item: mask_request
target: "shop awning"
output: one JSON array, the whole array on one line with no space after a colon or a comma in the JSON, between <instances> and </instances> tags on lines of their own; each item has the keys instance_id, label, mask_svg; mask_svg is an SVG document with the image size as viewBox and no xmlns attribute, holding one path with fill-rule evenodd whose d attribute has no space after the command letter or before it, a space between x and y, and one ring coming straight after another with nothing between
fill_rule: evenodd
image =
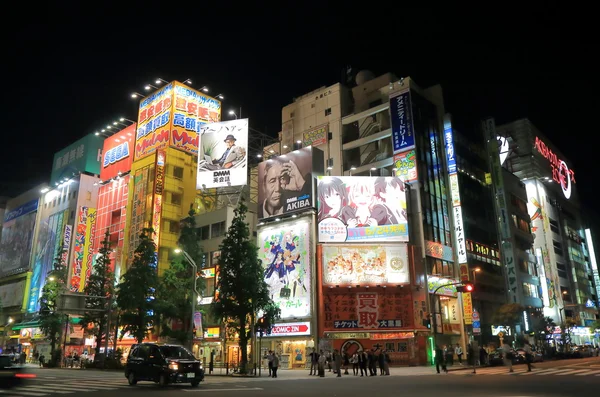
<instances>
[{"instance_id":1,"label":"shop awning","mask_svg":"<svg viewBox=\"0 0 600 397\"><path fill-rule=\"evenodd\" d=\"M39 320L35 320L33 321L23 322L14 324L12 328L13 331L17 331L22 329L25 328L37 328L41 325Z\"/></svg>"}]
</instances>

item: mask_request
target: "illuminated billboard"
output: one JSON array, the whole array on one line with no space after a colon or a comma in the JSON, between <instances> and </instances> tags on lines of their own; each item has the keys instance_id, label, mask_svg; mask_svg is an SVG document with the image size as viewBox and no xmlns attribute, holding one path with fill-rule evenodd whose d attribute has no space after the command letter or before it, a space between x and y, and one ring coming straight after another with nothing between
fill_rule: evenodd
<instances>
[{"instance_id":1,"label":"illuminated billboard","mask_svg":"<svg viewBox=\"0 0 600 397\"><path fill-rule=\"evenodd\" d=\"M100 173L100 180L106 181L123 173L130 171L133 160L136 129L136 125L133 124L105 139L102 154L102 163Z\"/></svg>"},{"instance_id":2,"label":"illuminated billboard","mask_svg":"<svg viewBox=\"0 0 600 397\"><path fill-rule=\"evenodd\" d=\"M207 123L214 123L220 121L221 117L221 103L217 100L178 82L174 82L174 100L173 115L171 129L170 146L177 149L196 155L199 153L199 145L198 138L202 128Z\"/></svg>"},{"instance_id":3,"label":"illuminated billboard","mask_svg":"<svg viewBox=\"0 0 600 397\"><path fill-rule=\"evenodd\" d=\"M394 155L394 162L395 176L399 177L402 180L407 183L413 182L418 180L416 153L415 149L410 149L410 150L400 153Z\"/></svg>"},{"instance_id":4,"label":"illuminated billboard","mask_svg":"<svg viewBox=\"0 0 600 397\"><path fill-rule=\"evenodd\" d=\"M103 142L102 137L89 134L56 153L54 156L50 182L53 185L58 185L63 178L68 179L82 172L86 172L92 174L100 174Z\"/></svg>"},{"instance_id":5,"label":"illuminated billboard","mask_svg":"<svg viewBox=\"0 0 600 397\"><path fill-rule=\"evenodd\" d=\"M220 121L221 102L199 92L179 82L175 81L160 89L142 100L139 107L138 122L135 150L135 160L140 159L168 146L194 155L198 155L198 142L200 130L204 124Z\"/></svg>"},{"instance_id":6,"label":"illuminated billboard","mask_svg":"<svg viewBox=\"0 0 600 397\"><path fill-rule=\"evenodd\" d=\"M323 159L317 160L316 154L321 152L311 147L306 147L268 160L260 163L258 167L259 188L258 201L258 219L264 219L308 209L313 207L313 182L312 171L319 162L322 169Z\"/></svg>"},{"instance_id":7,"label":"illuminated billboard","mask_svg":"<svg viewBox=\"0 0 600 397\"><path fill-rule=\"evenodd\" d=\"M35 199L9 211L5 214L0 240L0 276L14 274L24 272L28 270L29 266L32 243L39 200Z\"/></svg>"},{"instance_id":8,"label":"illuminated billboard","mask_svg":"<svg viewBox=\"0 0 600 397\"><path fill-rule=\"evenodd\" d=\"M406 243L396 245L326 245L322 246L323 258L323 285L380 285L391 284L396 285L409 283L409 263Z\"/></svg>"},{"instance_id":9,"label":"illuminated billboard","mask_svg":"<svg viewBox=\"0 0 600 397\"><path fill-rule=\"evenodd\" d=\"M559 157L538 137L535 138L534 146L538 153L548 161L551 167L552 175L552 179L560 185L566 199L570 199L572 192L572 185L576 183L574 176L575 172L567 166L566 162Z\"/></svg>"},{"instance_id":10,"label":"illuminated billboard","mask_svg":"<svg viewBox=\"0 0 600 397\"><path fill-rule=\"evenodd\" d=\"M392 129L393 147L395 153L402 152L415 146L415 141L413 123L411 101L410 90L404 90L406 91L396 93L389 97L390 103L389 105Z\"/></svg>"},{"instance_id":11,"label":"illuminated billboard","mask_svg":"<svg viewBox=\"0 0 600 397\"><path fill-rule=\"evenodd\" d=\"M198 156L197 189L245 185L247 181L247 160L248 132L249 124L248 119L237 119L235 120L213 123L204 125L200 128L201 144Z\"/></svg>"},{"instance_id":12,"label":"illuminated billboard","mask_svg":"<svg viewBox=\"0 0 600 397\"><path fill-rule=\"evenodd\" d=\"M403 181L397 177L370 177L352 176L350 177L318 177L318 224L319 242L366 242L409 241L405 186Z\"/></svg>"},{"instance_id":13,"label":"illuminated billboard","mask_svg":"<svg viewBox=\"0 0 600 397\"><path fill-rule=\"evenodd\" d=\"M307 220L297 220L279 223L274 226L261 229L258 234L259 254L264 270L264 279L267 284L271 298L281 310L281 319L309 317L311 312L311 262L312 258L310 238L310 229L311 223Z\"/></svg>"},{"instance_id":14,"label":"illuminated billboard","mask_svg":"<svg viewBox=\"0 0 600 397\"><path fill-rule=\"evenodd\" d=\"M75 220L75 229L73 251L73 261L71 266L70 285L71 292L83 292L86 282L91 274L93 263L93 252L92 242L96 236L96 209L83 206L79 209L77 218Z\"/></svg>"},{"instance_id":15,"label":"illuminated billboard","mask_svg":"<svg viewBox=\"0 0 600 397\"><path fill-rule=\"evenodd\" d=\"M307 131L302 134L302 141L303 147L313 146L318 146L326 143L328 139L329 129L329 123L324 125L320 126Z\"/></svg>"}]
</instances>

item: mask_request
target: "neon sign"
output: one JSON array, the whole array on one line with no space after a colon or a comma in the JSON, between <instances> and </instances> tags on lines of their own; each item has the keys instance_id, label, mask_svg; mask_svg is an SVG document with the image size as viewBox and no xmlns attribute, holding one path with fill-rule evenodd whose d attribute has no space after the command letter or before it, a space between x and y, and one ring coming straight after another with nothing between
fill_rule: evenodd
<instances>
[{"instance_id":1,"label":"neon sign","mask_svg":"<svg viewBox=\"0 0 600 397\"><path fill-rule=\"evenodd\" d=\"M572 184L576 183L574 176L574 171L569 169L565 161L561 159L540 139L536 136L535 141L535 148L543 157L549 161L552 169L552 177L554 181L560 184L564 195L568 200L570 198L572 189Z\"/></svg>"},{"instance_id":2,"label":"neon sign","mask_svg":"<svg viewBox=\"0 0 600 397\"><path fill-rule=\"evenodd\" d=\"M106 167L117 162L126 158L129 156L129 142L125 142L107 151L104 158L103 167Z\"/></svg>"}]
</instances>

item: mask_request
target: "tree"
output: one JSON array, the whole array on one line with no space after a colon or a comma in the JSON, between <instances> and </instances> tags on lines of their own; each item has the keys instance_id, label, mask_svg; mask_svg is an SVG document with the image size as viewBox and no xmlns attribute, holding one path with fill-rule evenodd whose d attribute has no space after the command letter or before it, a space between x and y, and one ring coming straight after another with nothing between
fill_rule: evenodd
<instances>
[{"instance_id":1,"label":"tree","mask_svg":"<svg viewBox=\"0 0 600 397\"><path fill-rule=\"evenodd\" d=\"M240 373L245 374L247 370L247 345L252 331L247 326L255 313L261 311L268 312L270 316L275 318L279 316L280 312L271 299L263 275L264 271L261 262L258 257L258 248L251 237L247 223L245 222L247 207L242 199L235 211L235 215L223 241L220 247L221 253L219 260L220 276L217 282L218 295L212 305L212 310L217 317L223 319L230 329L229 331L239 334L239 344L241 351Z\"/></svg>"},{"instance_id":2,"label":"tree","mask_svg":"<svg viewBox=\"0 0 600 397\"><path fill-rule=\"evenodd\" d=\"M494 324L499 325L510 326L514 337L516 338L518 336L515 334L516 324L520 323L522 318L522 314L526 307L516 303L508 303L499 307L497 311L494 314L492 319Z\"/></svg>"},{"instance_id":3,"label":"tree","mask_svg":"<svg viewBox=\"0 0 600 397\"><path fill-rule=\"evenodd\" d=\"M47 274L46 279L39 302L40 306L39 316L40 320L40 328L50 343L50 355L52 359L51 363L55 364L55 348L60 339L61 332L64 327L66 316L59 311L58 302L60 298L67 290L67 277L66 266L63 260L64 250L61 250L55 257L52 270Z\"/></svg>"},{"instance_id":4,"label":"tree","mask_svg":"<svg viewBox=\"0 0 600 397\"><path fill-rule=\"evenodd\" d=\"M95 358L100 356L100 349L105 338L108 338L107 329L108 319L112 303L114 291L114 274L111 268L111 261L110 257L111 251L108 228L107 229L99 252L100 256L96 260L94 268L84 289L84 293L90 297L86 298L86 311L81 321L82 327L87 328L91 325L91 334L95 336L96 341Z\"/></svg>"},{"instance_id":5,"label":"tree","mask_svg":"<svg viewBox=\"0 0 600 397\"><path fill-rule=\"evenodd\" d=\"M161 276L157 297L158 311L161 317L161 336L174 338L184 346L190 339L190 325L193 320L191 309L191 301L193 293L194 277L197 277L196 288L201 292L204 288L204 280L200 274L194 275L192 267L183 256L179 255L176 259L171 262L170 266ZM187 217L182 222L182 226L178 243L179 247L187 253L198 266L202 266L203 253L199 242L200 238L199 231L196 226L194 209L191 207ZM180 327L174 327L174 323L179 323Z\"/></svg>"},{"instance_id":6,"label":"tree","mask_svg":"<svg viewBox=\"0 0 600 397\"><path fill-rule=\"evenodd\" d=\"M127 333L131 334L140 344L145 339L154 325L156 304L155 295L158 284L156 252L156 245L152 239L153 229L145 227L140 235L140 243L135 250L131 268L122 277L121 282L118 286L117 304L121 312L121 323L123 327L121 334L121 338Z\"/></svg>"}]
</instances>

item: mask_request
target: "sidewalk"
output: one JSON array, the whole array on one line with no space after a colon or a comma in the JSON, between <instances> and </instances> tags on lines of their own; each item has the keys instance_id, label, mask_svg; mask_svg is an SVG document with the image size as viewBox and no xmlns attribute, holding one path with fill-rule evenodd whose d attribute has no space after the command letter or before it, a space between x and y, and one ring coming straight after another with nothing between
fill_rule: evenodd
<instances>
[{"instance_id":1,"label":"sidewalk","mask_svg":"<svg viewBox=\"0 0 600 397\"><path fill-rule=\"evenodd\" d=\"M410 376L433 375L435 374L435 366L420 366L416 367L390 367L390 376ZM310 371L307 369L278 369L278 379L305 379L318 378L318 376L314 376L309 375ZM335 373L326 371L324 376L328 378L337 377ZM268 378L268 369L261 370L261 378ZM345 376L342 369L342 377L355 377L352 374L352 369L349 369L349 374ZM213 377L226 376L223 374L214 374L210 375L206 373L206 377ZM259 378L258 376L246 376L243 378ZM455 370L467 369L467 367L462 367L460 368L456 368ZM232 377L237 377L234 375L228 375Z\"/></svg>"}]
</instances>

